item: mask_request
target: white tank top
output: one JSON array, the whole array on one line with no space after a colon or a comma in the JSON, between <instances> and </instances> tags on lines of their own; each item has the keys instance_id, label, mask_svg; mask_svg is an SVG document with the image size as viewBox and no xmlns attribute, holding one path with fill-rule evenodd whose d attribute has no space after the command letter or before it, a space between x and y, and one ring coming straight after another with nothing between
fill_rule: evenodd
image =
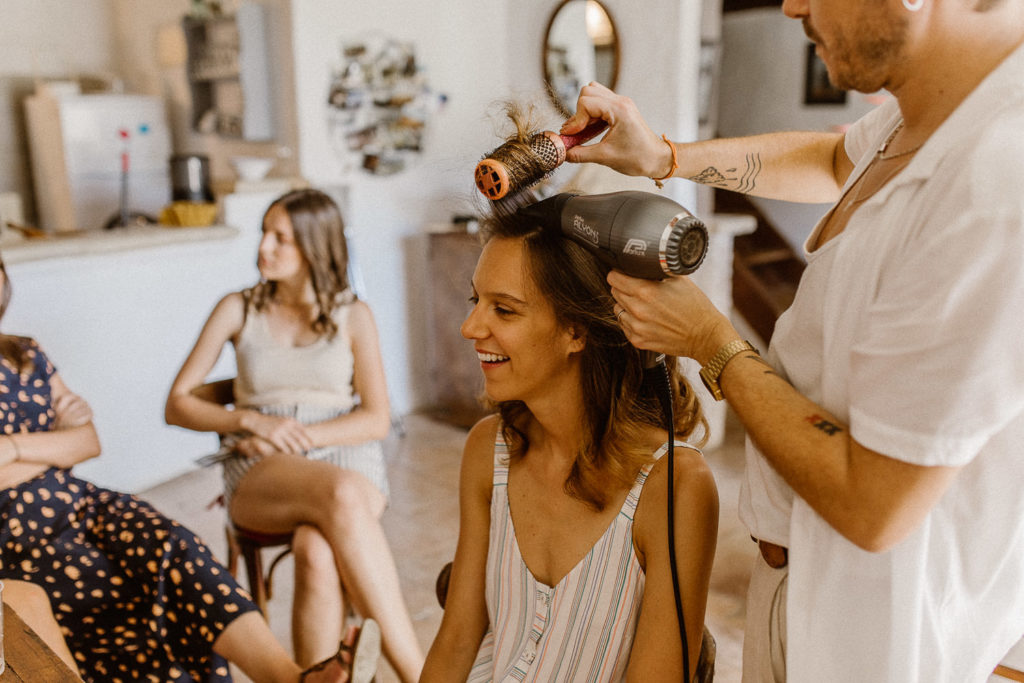
<instances>
[{"instance_id":1,"label":"white tank top","mask_svg":"<svg viewBox=\"0 0 1024 683\"><path fill-rule=\"evenodd\" d=\"M234 386L236 400L239 406L254 407L287 404L300 404L334 408L344 411L351 410L354 404L352 383L354 363L348 326L348 317L351 304L338 306L332 316L339 329L332 339L322 337L307 346L294 346L283 344L273 337L265 315L250 306L242 329L235 344L237 375Z\"/></svg>"}]
</instances>

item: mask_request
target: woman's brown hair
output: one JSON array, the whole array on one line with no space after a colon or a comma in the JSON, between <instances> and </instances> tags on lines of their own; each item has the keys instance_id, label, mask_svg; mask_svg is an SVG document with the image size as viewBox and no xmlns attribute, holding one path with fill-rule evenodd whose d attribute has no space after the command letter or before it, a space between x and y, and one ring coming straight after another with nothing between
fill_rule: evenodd
<instances>
[{"instance_id":1,"label":"woman's brown hair","mask_svg":"<svg viewBox=\"0 0 1024 683\"><path fill-rule=\"evenodd\" d=\"M639 468L654 459L641 436L652 426L665 427L662 409L655 388L644 380L643 354L629 343L613 314L614 303L606 277L610 269L591 252L553 230L542 229L534 220L514 214L508 201L481 222L481 239L507 238L522 239L527 268L539 291L547 298L560 325L585 331L586 344L580 355L583 406L585 418L584 438L565 484L566 492L600 510L610 502L612 492L632 484ZM684 439L697 435L702 444L708 427L694 393L678 370L676 357L666 358L672 395L675 433ZM522 401L507 401L496 404L503 423L503 434L513 459L522 457L529 445L525 429L532 415ZM520 205L533 201L532 194L520 193L514 201Z\"/></svg>"},{"instance_id":2,"label":"woman's brown hair","mask_svg":"<svg viewBox=\"0 0 1024 683\"><path fill-rule=\"evenodd\" d=\"M311 328L320 335L331 338L337 333L337 326L332 317L333 311L340 305L353 301L355 297L351 291L348 276L348 249L341 212L334 200L324 192L313 189L302 189L289 192L274 201L264 215L264 221L271 208L281 207L288 215L292 225L297 246L308 264L315 296L316 315ZM256 310L262 310L273 297L276 290L276 281L264 281L243 293Z\"/></svg>"}]
</instances>

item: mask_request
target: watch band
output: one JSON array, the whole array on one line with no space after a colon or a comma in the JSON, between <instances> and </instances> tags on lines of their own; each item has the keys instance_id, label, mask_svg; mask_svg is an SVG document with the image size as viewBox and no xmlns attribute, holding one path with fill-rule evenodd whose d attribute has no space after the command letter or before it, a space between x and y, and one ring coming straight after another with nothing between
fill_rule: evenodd
<instances>
[{"instance_id":1,"label":"watch band","mask_svg":"<svg viewBox=\"0 0 1024 683\"><path fill-rule=\"evenodd\" d=\"M719 383L720 376L726 365L734 356L748 350L758 353L755 347L745 340L734 340L722 346L708 362L700 369L699 374L705 386L717 402L724 399Z\"/></svg>"}]
</instances>

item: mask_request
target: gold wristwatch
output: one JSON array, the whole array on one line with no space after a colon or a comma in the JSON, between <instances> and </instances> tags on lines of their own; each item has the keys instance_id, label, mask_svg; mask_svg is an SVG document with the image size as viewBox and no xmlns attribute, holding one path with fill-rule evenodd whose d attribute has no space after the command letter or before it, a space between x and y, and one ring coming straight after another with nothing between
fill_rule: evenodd
<instances>
[{"instance_id":1,"label":"gold wristwatch","mask_svg":"<svg viewBox=\"0 0 1024 683\"><path fill-rule=\"evenodd\" d=\"M699 374L705 386L716 401L723 400L724 396L719 385L720 376L726 365L734 356L748 350L758 353L756 348L747 341L743 340L734 340L720 347L711 360L700 369Z\"/></svg>"}]
</instances>

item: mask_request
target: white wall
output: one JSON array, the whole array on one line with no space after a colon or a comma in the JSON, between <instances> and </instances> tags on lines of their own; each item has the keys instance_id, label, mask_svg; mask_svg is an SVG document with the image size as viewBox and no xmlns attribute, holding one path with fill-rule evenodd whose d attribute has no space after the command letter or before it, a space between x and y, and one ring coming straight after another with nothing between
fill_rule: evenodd
<instances>
[{"instance_id":1,"label":"white wall","mask_svg":"<svg viewBox=\"0 0 1024 683\"><path fill-rule=\"evenodd\" d=\"M472 167L498 141L483 117L489 105L506 92L508 66L504 2L459 0L445 3L443 12L435 4L389 0L372 3L339 3L332 0L294 0L292 20L299 147L302 174L318 186L348 185L350 199L346 217L351 241L379 327L387 375L395 410L402 413L423 406L429 396L425 364L419 354L426 328L419 296L426 274L414 236L432 224L449 222L453 214L469 211L476 200L472 180ZM358 170L347 175L329 140L326 103L331 67L339 63L341 44L380 34L413 44L417 61L433 91L448 95L448 103L429 122L423 151L404 172L379 178Z\"/></svg>"},{"instance_id":2,"label":"white wall","mask_svg":"<svg viewBox=\"0 0 1024 683\"><path fill-rule=\"evenodd\" d=\"M103 450L101 456L76 467L76 474L105 486L134 493L194 468L194 459L217 448L217 437L167 426L162 415L169 387L216 301L226 293L256 281L255 254L260 234L257 226L231 236L211 240L103 253L82 253L43 260L7 263L14 292L10 307L3 321L4 332L36 337L70 388L90 403ZM233 375L233 357L226 357L213 373L219 378Z\"/></svg>"},{"instance_id":3,"label":"white wall","mask_svg":"<svg viewBox=\"0 0 1024 683\"><path fill-rule=\"evenodd\" d=\"M722 27L722 67L720 87L719 134L723 136L738 136L785 130L831 130L851 123L875 106L870 98L855 92L848 93L846 105L804 105L804 87L807 39L800 22L786 17L776 7L727 13L724 17ZM776 226L799 254L804 240L827 209L827 205L809 204L800 205L754 198L754 202Z\"/></svg>"}]
</instances>

